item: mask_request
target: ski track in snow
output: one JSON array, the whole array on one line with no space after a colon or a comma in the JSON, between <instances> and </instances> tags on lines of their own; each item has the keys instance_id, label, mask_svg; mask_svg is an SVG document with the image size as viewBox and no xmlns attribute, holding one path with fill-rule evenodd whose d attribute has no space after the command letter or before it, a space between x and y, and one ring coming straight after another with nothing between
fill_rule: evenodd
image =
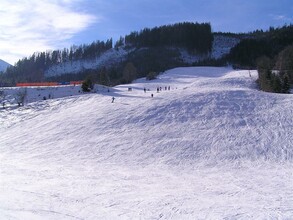
<instances>
[{"instance_id":1,"label":"ski track in snow","mask_svg":"<svg viewBox=\"0 0 293 220\"><path fill-rule=\"evenodd\" d=\"M229 68L193 67L172 69L159 76L157 80L149 81L140 79L130 85L121 85L111 89L109 93L100 86L97 93L85 95L77 93L79 88L62 87L54 90L54 99L44 100L35 100L46 94L47 90L38 90L28 89L28 103L23 107L10 107L0 111L0 219L293 219L293 120L293 98L291 94L273 94L257 91L255 83L257 72L251 70L252 78L247 71L236 71ZM157 87L162 87L162 91L156 92ZM117 97L111 104L111 96ZM143 88L151 89L145 94ZM130 87L134 89L130 92L126 90ZM164 89L170 85L170 90ZM13 90L6 92L12 94Z\"/></svg>"}]
</instances>

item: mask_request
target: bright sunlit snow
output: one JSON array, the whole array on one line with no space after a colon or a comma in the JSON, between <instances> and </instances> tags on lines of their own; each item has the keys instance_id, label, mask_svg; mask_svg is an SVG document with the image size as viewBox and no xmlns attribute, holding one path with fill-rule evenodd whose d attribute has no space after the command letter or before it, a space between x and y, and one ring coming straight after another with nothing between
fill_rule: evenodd
<instances>
[{"instance_id":1,"label":"bright sunlit snow","mask_svg":"<svg viewBox=\"0 0 293 220\"><path fill-rule=\"evenodd\" d=\"M293 94L275 94L262 92L257 89L255 81L257 76L256 71L236 71L228 68L192 67L190 68L178 68L167 71L151 82L141 78L130 85L117 86L108 92L106 88L96 87L96 93L88 94L79 94L80 86L66 86L57 88L27 88L26 106L18 107L13 104L15 89L5 90L6 96L12 103L0 110L0 219L197 219L293 219ZM158 86L162 90L157 92Z\"/></svg>"}]
</instances>

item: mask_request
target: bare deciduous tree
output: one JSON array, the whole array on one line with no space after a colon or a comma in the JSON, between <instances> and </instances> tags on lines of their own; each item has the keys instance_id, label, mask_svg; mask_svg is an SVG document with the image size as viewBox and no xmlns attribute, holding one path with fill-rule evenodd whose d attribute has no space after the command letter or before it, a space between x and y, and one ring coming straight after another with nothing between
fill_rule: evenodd
<instances>
[{"instance_id":1,"label":"bare deciduous tree","mask_svg":"<svg viewBox=\"0 0 293 220\"><path fill-rule=\"evenodd\" d=\"M25 99L27 96L27 90L26 88L24 89L18 89L20 90L16 93L16 97L15 97L18 104L18 106L22 106L20 105L24 106Z\"/></svg>"}]
</instances>

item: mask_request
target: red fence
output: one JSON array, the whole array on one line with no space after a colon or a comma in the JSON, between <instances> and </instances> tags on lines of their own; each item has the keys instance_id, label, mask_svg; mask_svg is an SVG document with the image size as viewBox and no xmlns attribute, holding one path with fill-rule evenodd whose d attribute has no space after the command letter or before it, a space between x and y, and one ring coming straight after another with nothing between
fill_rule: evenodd
<instances>
[{"instance_id":1,"label":"red fence","mask_svg":"<svg viewBox=\"0 0 293 220\"><path fill-rule=\"evenodd\" d=\"M83 81L70 81L70 84L73 85L78 85L83 83Z\"/></svg>"},{"instance_id":2,"label":"red fence","mask_svg":"<svg viewBox=\"0 0 293 220\"><path fill-rule=\"evenodd\" d=\"M82 84L82 81L72 81L68 82L64 82L62 83L54 82L38 82L22 83L17 83L16 85L17 87L21 87L38 86L50 86L67 85L77 85Z\"/></svg>"},{"instance_id":3,"label":"red fence","mask_svg":"<svg viewBox=\"0 0 293 220\"><path fill-rule=\"evenodd\" d=\"M56 82L35 82L31 83L17 83L16 86L19 87L35 86L56 86L59 84Z\"/></svg>"}]
</instances>

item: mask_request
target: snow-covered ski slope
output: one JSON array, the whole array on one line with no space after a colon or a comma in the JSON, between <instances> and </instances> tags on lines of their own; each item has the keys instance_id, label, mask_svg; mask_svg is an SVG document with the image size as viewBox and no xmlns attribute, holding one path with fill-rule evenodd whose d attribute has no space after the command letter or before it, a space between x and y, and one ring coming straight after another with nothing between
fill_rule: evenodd
<instances>
[{"instance_id":1,"label":"snow-covered ski slope","mask_svg":"<svg viewBox=\"0 0 293 220\"><path fill-rule=\"evenodd\" d=\"M117 86L111 90L88 95L80 95L30 103L21 108L1 110L0 129L0 219L293 219L293 96L289 94L274 94L261 92L256 89L256 71L241 71L235 71L229 68L193 67L191 68L178 68L167 71L154 81L148 81L141 79L130 85ZM162 91L157 92L157 87L162 87ZM116 101L111 103L113 95Z\"/></svg>"}]
</instances>

